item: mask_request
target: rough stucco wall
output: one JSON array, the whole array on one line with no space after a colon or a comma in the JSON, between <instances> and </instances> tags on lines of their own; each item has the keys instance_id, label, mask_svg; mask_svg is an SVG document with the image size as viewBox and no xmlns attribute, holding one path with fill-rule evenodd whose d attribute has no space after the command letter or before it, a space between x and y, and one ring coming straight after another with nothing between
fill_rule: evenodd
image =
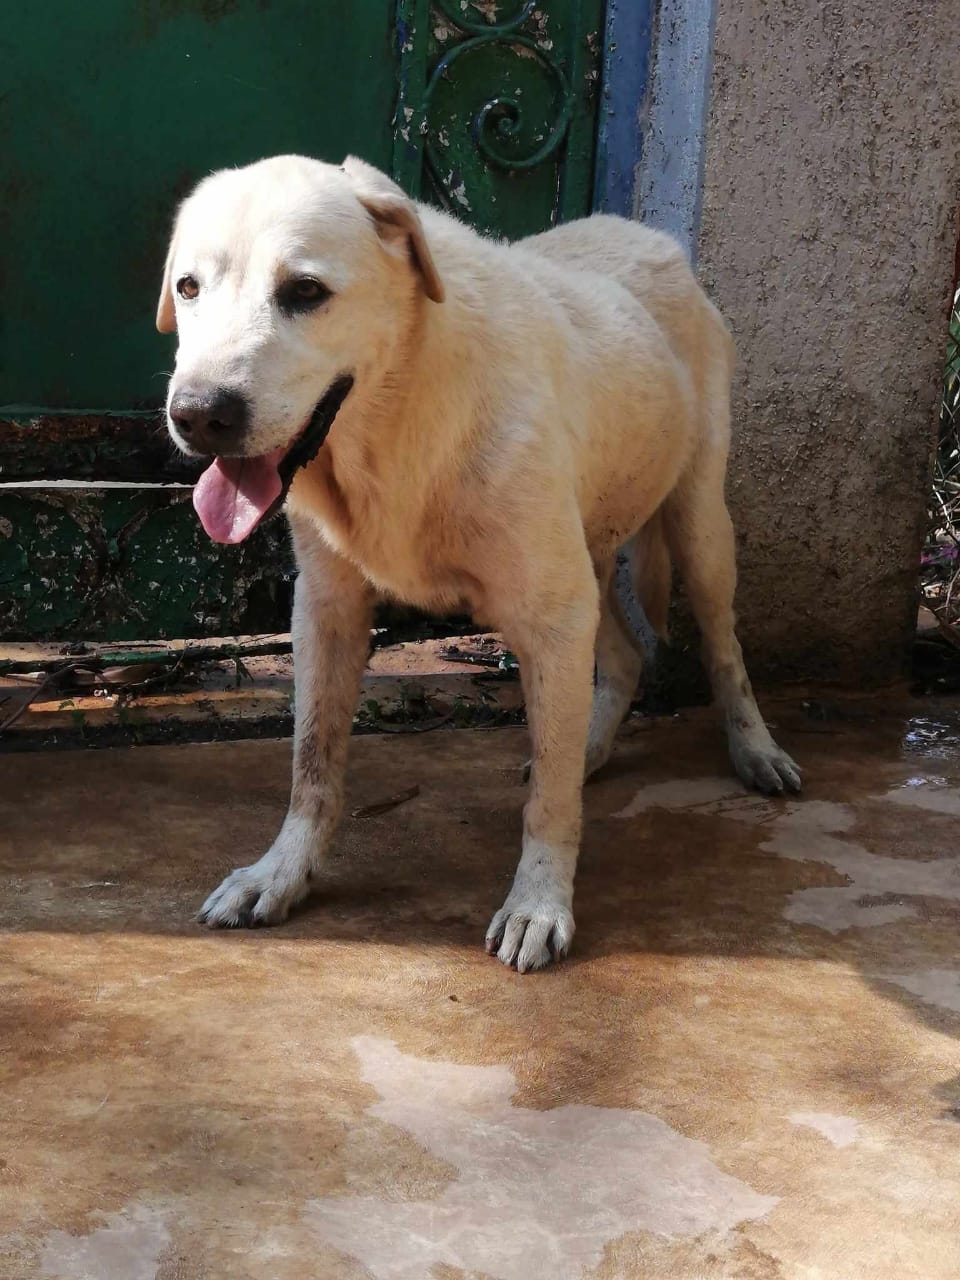
<instances>
[{"instance_id":1,"label":"rough stucco wall","mask_svg":"<svg viewBox=\"0 0 960 1280\"><path fill-rule=\"evenodd\" d=\"M960 182L960 0L718 0L706 152L700 244L700 277L734 329L740 363L734 394L734 442L728 489L740 546L739 630L752 671L762 679L836 680L856 685L892 679L902 672L912 621L930 450L945 344L947 303L952 279Z\"/></svg>"}]
</instances>

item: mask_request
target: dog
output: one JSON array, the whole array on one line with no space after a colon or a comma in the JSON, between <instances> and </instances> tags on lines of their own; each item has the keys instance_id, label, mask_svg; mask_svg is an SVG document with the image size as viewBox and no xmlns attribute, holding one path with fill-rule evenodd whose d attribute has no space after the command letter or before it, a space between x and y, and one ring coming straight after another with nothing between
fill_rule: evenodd
<instances>
[{"instance_id":1,"label":"dog","mask_svg":"<svg viewBox=\"0 0 960 1280\"><path fill-rule=\"evenodd\" d=\"M332 837L341 807L347 745L365 666L375 600L386 596L432 612L463 611L501 632L519 660L533 749L521 854L511 890L486 933L486 949L522 973L567 955L574 934L573 885L581 833L583 780L603 765L638 684L643 659L617 598L615 568L619 547L629 559L637 595L655 631L665 634L673 564L678 568L702 634L704 659L725 724L733 766L744 783L769 793L800 790L799 769L771 738L754 699L734 630L735 540L724 497L733 345L725 323L698 284L680 247L667 235L620 218L595 215L510 244L483 237L444 212L411 201L386 175L352 157L339 166L286 155L211 175L184 201L175 220L158 307L157 328L179 336L166 407L170 436L183 451L213 458L194 490L194 505L209 536L223 543L241 542L272 511L285 504L298 565L292 626L296 687L293 779L289 807L276 841L257 862L233 871L207 899L198 917L210 927L278 924L306 894Z\"/></svg>"}]
</instances>

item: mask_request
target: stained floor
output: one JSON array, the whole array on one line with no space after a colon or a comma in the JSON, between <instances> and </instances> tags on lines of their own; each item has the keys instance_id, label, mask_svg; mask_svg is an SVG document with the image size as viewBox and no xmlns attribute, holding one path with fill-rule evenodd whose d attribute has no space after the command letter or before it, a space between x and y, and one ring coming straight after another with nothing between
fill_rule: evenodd
<instances>
[{"instance_id":1,"label":"stained floor","mask_svg":"<svg viewBox=\"0 0 960 1280\"><path fill-rule=\"evenodd\" d=\"M747 797L729 775L718 729L700 714L628 725L609 768L588 789L574 956L558 970L520 978L483 954L481 936L507 889L518 849L525 740L520 730L355 738L350 769L350 810L419 785L419 796L384 814L347 819L315 901L282 929L209 934L190 915L223 873L264 849L282 816L288 784L289 742L250 742L5 756L0 771L0 1276L65 1280L540 1280L956 1280L960 1267L960 717L955 708L915 703L901 708L772 709L781 740L805 767L806 795L797 802Z\"/></svg>"}]
</instances>

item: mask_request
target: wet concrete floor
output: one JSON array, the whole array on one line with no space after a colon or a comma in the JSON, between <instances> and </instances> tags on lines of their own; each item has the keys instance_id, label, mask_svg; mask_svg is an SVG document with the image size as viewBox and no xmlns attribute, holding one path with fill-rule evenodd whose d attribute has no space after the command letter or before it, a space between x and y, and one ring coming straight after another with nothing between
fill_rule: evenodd
<instances>
[{"instance_id":1,"label":"wet concrete floor","mask_svg":"<svg viewBox=\"0 0 960 1280\"><path fill-rule=\"evenodd\" d=\"M349 809L419 786L419 796L385 814L347 819L315 899L283 928L210 934L191 915L222 874L266 848L286 806L290 742L263 741L5 756L0 771L0 1275L11 1280L359 1280L615 1280L955 1280L960 1270L960 712L950 705L915 704L804 714L796 704L768 709L783 744L805 767L806 794L798 801L746 796L728 771L720 732L707 714L628 724L609 767L587 789L574 956L556 971L519 977L483 954L483 930L507 890L519 847L523 730L355 738L351 755Z\"/></svg>"}]
</instances>

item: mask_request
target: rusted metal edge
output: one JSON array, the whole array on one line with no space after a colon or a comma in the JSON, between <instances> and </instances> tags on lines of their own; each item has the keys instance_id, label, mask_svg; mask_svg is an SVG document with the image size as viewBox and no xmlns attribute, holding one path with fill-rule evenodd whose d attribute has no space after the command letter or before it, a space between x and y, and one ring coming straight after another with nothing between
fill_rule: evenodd
<instances>
[{"instance_id":1,"label":"rusted metal edge","mask_svg":"<svg viewBox=\"0 0 960 1280\"><path fill-rule=\"evenodd\" d=\"M198 638L189 640L112 642L108 641L77 642L68 646L17 644L0 645L0 677L39 672L55 672L77 662L93 666L135 666L139 664L201 662L243 659L250 657L288 654L293 651L289 633L274 633L270 635ZM431 619L417 611L382 603L377 609L376 624L370 634L370 649L387 647L398 643L434 638L438 635L456 637L476 632L476 624L466 617L453 617L443 620ZM506 668L489 674L501 677Z\"/></svg>"},{"instance_id":2,"label":"rusted metal edge","mask_svg":"<svg viewBox=\"0 0 960 1280\"><path fill-rule=\"evenodd\" d=\"M104 411L64 414L9 406L0 411L0 483L48 480L123 481L141 483L175 482L194 483L202 468L202 461L180 456L171 441L159 411L114 413Z\"/></svg>"},{"instance_id":3,"label":"rusted metal edge","mask_svg":"<svg viewBox=\"0 0 960 1280\"><path fill-rule=\"evenodd\" d=\"M278 637L273 639L224 642L200 640L184 644L175 642L145 645L141 649L132 643L122 648L106 643L68 646L73 650L88 650L84 652L63 655L8 659L0 658L0 675L58 672L77 665L98 670L106 666L119 667L164 664L180 666L191 663L241 659L256 656L288 655L292 650L290 637Z\"/></svg>"}]
</instances>

